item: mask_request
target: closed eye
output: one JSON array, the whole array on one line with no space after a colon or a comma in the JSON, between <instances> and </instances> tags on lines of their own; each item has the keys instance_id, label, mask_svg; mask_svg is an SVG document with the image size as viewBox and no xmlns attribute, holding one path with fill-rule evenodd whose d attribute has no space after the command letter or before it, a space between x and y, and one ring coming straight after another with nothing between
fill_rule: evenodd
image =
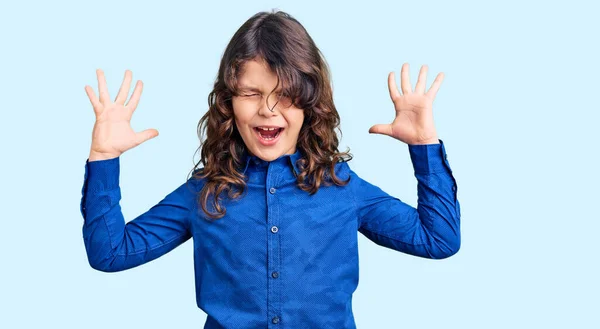
<instances>
[{"instance_id":1,"label":"closed eye","mask_svg":"<svg viewBox=\"0 0 600 329\"><path fill-rule=\"evenodd\" d=\"M252 94L248 95L244 95L242 96L246 97L259 96L257 95L259 94Z\"/></svg>"}]
</instances>

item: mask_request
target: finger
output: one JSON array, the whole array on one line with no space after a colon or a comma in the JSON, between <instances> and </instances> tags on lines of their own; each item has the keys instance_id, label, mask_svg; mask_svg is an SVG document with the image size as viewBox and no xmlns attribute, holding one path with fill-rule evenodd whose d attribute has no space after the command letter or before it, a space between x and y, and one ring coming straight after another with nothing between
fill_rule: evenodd
<instances>
[{"instance_id":1,"label":"finger","mask_svg":"<svg viewBox=\"0 0 600 329\"><path fill-rule=\"evenodd\" d=\"M427 65L423 65L420 70L420 71L417 83L415 89L415 93L420 94L424 94L425 92L427 74L428 70L428 66Z\"/></svg>"},{"instance_id":2,"label":"finger","mask_svg":"<svg viewBox=\"0 0 600 329\"><path fill-rule=\"evenodd\" d=\"M391 136L392 132L392 125L390 124L376 124L369 129L369 133L384 134L390 136Z\"/></svg>"},{"instance_id":3,"label":"finger","mask_svg":"<svg viewBox=\"0 0 600 329\"><path fill-rule=\"evenodd\" d=\"M136 109L142 92L143 86L142 80L138 80L135 87L131 97L126 105L127 107L131 109L132 112Z\"/></svg>"},{"instance_id":4,"label":"finger","mask_svg":"<svg viewBox=\"0 0 600 329\"><path fill-rule=\"evenodd\" d=\"M401 70L401 87L403 95L409 94L412 93L412 89L410 81L409 72L409 65L408 63L404 63Z\"/></svg>"},{"instance_id":5,"label":"finger","mask_svg":"<svg viewBox=\"0 0 600 329\"><path fill-rule=\"evenodd\" d=\"M430 98L433 99L434 99L437 93L442 82L444 77L444 73L442 72L440 72L435 79L426 95Z\"/></svg>"},{"instance_id":6,"label":"finger","mask_svg":"<svg viewBox=\"0 0 600 329\"><path fill-rule=\"evenodd\" d=\"M101 69L97 69L96 72L97 72L98 86L100 97L100 102L104 105L106 105L110 103L110 98L104 73Z\"/></svg>"},{"instance_id":7,"label":"finger","mask_svg":"<svg viewBox=\"0 0 600 329\"><path fill-rule=\"evenodd\" d=\"M399 91L398 90L395 80L395 76L394 72L390 72L388 75L388 87L390 95L391 98L393 102L397 99L401 97L401 95Z\"/></svg>"},{"instance_id":8,"label":"finger","mask_svg":"<svg viewBox=\"0 0 600 329\"><path fill-rule=\"evenodd\" d=\"M123 105L126 100L129 93L130 85L132 78L132 73L129 69L125 71L125 76L119 91L116 98L115 99L115 103Z\"/></svg>"},{"instance_id":9,"label":"finger","mask_svg":"<svg viewBox=\"0 0 600 329\"><path fill-rule=\"evenodd\" d=\"M102 108L102 104L100 103L91 86L86 85L85 88L86 93L92 105L95 112L98 113Z\"/></svg>"},{"instance_id":10,"label":"finger","mask_svg":"<svg viewBox=\"0 0 600 329\"><path fill-rule=\"evenodd\" d=\"M143 131L136 134L136 141L138 145L148 140L157 136L158 136L158 131L155 129L147 129Z\"/></svg>"}]
</instances>

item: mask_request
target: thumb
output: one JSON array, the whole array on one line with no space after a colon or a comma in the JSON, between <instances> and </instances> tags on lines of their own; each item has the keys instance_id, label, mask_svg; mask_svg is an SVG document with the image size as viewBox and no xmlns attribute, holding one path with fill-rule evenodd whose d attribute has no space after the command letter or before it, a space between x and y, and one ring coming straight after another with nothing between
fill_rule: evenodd
<instances>
[{"instance_id":1,"label":"thumb","mask_svg":"<svg viewBox=\"0 0 600 329\"><path fill-rule=\"evenodd\" d=\"M390 136L392 133L392 126L389 124L376 124L369 129L369 133L383 134L386 135Z\"/></svg>"},{"instance_id":2,"label":"thumb","mask_svg":"<svg viewBox=\"0 0 600 329\"><path fill-rule=\"evenodd\" d=\"M138 144L138 145L143 143L148 140L155 137L159 134L157 130L155 129L147 129L137 134L136 135L136 141Z\"/></svg>"}]
</instances>

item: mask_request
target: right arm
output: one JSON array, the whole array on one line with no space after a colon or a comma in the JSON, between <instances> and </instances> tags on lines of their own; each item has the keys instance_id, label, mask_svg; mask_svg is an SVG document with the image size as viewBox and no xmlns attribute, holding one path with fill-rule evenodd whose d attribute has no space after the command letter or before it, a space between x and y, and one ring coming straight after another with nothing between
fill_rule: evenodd
<instances>
[{"instance_id":1,"label":"right arm","mask_svg":"<svg viewBox=\"0 0 600 329\"><path fill-rule=\"evenodd\" d=\"M119 185L119 162L121 154L158 135L157 129L147 129L141 132L134 132L129 121L137 107L142 91L143 83L138 80L130 100L125 105L132 78L132 71L126 70L125 77L118 94L113 103L109 95L104 72L96 69L100 99L96 97L91 87L84 86L93 108L96 119L93 129L90 155L86 161L80 208L84 221L82 231L89 264L95 269L106 272L122 271L148 262L165 254L190 238L190 216L195 205L195 184L184 183L143 214L126 223L120 208L121 191Z\"/></svg>"},{"instance_id":2,"label":"right arm","mask_svg":"<svg viewBox=\"0 0 600 329\"><path fill-rule=\"evenodd\" d=\"M195 208L196 185L192 178L164 197L160 202L132 220L126 223L120 207L121 192L119 184L119 165L120 157L110 159L93 161L86 160L84 179L80 208L81 213L84 219L82 230L88 261L92 268L105 272L113 272L125 270L151 261L167 253L191 238L190 216Z\"/></svg>"}]
</instances>

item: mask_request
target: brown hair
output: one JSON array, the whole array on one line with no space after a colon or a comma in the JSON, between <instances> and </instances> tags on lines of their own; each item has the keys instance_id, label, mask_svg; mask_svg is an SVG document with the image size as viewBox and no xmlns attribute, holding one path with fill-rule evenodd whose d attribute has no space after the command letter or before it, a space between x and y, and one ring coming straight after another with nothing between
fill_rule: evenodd
<instances>
[{"instance_id":1,"label":"brown hair","mask_svg":"<svg viewBox=\"0 0 600 329\"><path fill-rule=\"evenodd\" d=\"M304 110L304 121L299 133L297 147L302 155L297 164L300 170L297 176L297 187L312 194L317 192L322 183L328 186L327 178L331 178L334 183L339 186L346 185L349 180L342 181L335 174L335 163L352 160L349 149L345 152L338 152L338 138L334 130L339 129L340 118L333 101L332 89L328 66L322 54L303 26L294 18L285 12L273 10L272 12L259 12L247 20L235 33L226 48L220 63L218 74L208 98L209 108L198 123L198 134L201 141L201 158L194 167L193 177L206 179L199 198L199 203L207 216L214 219L224 217L226 210L219 203L221 193L226 192L229 198L237 198L245 192L246 184L242 163L246 147L236 127L231 100L233 96L238 95L237 80L244 63L253 59L265 61L278 78L276 89L281 81L282 93L288 95L293 101L293 105ZM212 204L218 213L210 213L206 207L210 193L214 194ZM203 168L195 170L201 163L205 164Z\"/></svg>"}]
</instances>

